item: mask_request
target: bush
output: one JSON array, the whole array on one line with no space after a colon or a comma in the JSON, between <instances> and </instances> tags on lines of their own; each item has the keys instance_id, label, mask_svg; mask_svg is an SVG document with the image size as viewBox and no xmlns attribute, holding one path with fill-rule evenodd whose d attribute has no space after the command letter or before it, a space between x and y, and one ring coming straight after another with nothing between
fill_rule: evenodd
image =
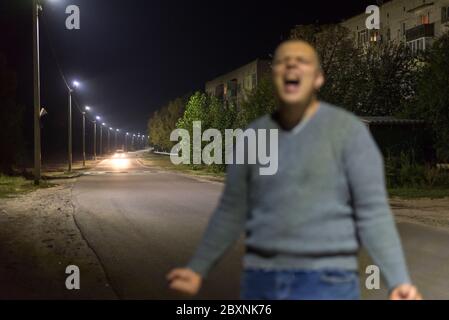
<instances>
[{"instance_id":1,"label":"bush","mask_svg":"<svg viewBox=\"0 0 449 320\"><path fill-rule=\"evenodd\" d=\"M388 188L421 188L444 187L449 187L449 171L447 170L441 169L431 165L424 165L420 164L415 161L413 153L410 154L403 153L398 157L387 156L385 160L385 164L387 184Z\"/></svg>"},{"instance_id":2,"label":"bush","mask_svg":"<svg viewBox=\"0 0 449 320\"><path fill-rule=\"evenodd\" d=\"M435 42L431 48L424 53L424 61L419 73L416 97L409 107L406 116L426 120L433 130L433 134L435 141L435 147L439 161L444 162L449 161L449 110L449 38L449 31Z\"/></svg>"}]
</instances>

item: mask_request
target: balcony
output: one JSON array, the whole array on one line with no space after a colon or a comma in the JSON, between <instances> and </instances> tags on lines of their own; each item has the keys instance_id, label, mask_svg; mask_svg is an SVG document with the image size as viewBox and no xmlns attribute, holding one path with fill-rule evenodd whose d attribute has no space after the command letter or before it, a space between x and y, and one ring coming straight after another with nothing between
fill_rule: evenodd
<instances>
[{"instance_id":1,"label":"balcony","mask_svg":"<svg viewBox=\"0 0 449 320\"><path fill-rule=\"evenodd\" d=\"M434 37L435 35L435 27L434 23L430 24L423 24L413 28L406 31L406 40L407 42L422 38L429 37Z\"/></svg>"}]
</instances>

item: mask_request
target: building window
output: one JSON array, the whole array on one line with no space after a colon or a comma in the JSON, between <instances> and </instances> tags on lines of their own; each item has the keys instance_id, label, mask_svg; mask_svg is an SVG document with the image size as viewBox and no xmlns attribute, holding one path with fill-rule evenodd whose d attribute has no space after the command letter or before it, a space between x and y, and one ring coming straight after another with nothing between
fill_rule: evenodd
<instances>
[{"instance_id":1,"label":"building window","mask_svg":"<svg viewBox=\"0 0 449 320\"><path fill-rule=\"evenodd\" d=\"M246 90L250 90L252 89L252 85L251 80L252 80L251 75L249 75L245 77L244 83L244 87Z\"/></svg>"},{"instance_id":2,"label":"building window","mask_svg":"<svg viewBox=\"0 0 449 320\"><path fill-rule=\"evenodd\" d=\"M381 39L379 31L374 31L371 33L370 40L372 42L379 42Z\"/></svg>"},{"instance_id":3,"label":"building window","mask_svg":"<svg viewBox=\"0 0 449 320\"><path fill-rule=\"evenodd\" d=\"M215 91L215 97L217 97L219 99L223 99L225 92L225 88L224 84L219 84L221 85L216 86Z\"/></svg>"},{"instance_id":4,"label":"building window","mask_svg":"<svg viewBox=\"0 0 449 320\"><path fill-rule=\"evenodd\" d=\"M391 41L391 30L389 27L387 30L387 41Z\"/></svg>"},{"instance_id":5,"label":"building window","mask_svg":"<svg viewBox=\"0 0 449 320\"><path fill-rule=\"evenodd\" d=\"M360 46L367 43L369 39L368 36L368 30L363 30L358 33L358 35L357 42L359 46Z\"/></svg>"},{"instance_id":6,"label":"building window","mask_svg":"<svg viewBox=\"0 0 449 320\"><path fill-rule=\"evenodd\" d=\"M227 82L227 84L226 88L227 88L226 94L227 98L232 98L237 96L237 92L238 84L237 86L238 82L237 79L233 79Z\"/></svg>"},{"instance_id":7,"label":"building window","mask_svg":"<svg viewBox=\"0 0 449 320\"><path fill-rule=\"evenodd\" d=\"M419 24L423 25L424 24L429 24L430 22L430 14L428 13L429 14L421 15L419 16L418 23Z\"/></svg>"},{"instance_id":8,"label":"building window","mask_svg":"<svg viewBox=\"0 0 449 320\"><path fill-rule=\"evenodd\" d=\"M444 22L449 22L449 7L442 7L441 10L441 20L444 24Z\"/></svg>"}]
</instances>

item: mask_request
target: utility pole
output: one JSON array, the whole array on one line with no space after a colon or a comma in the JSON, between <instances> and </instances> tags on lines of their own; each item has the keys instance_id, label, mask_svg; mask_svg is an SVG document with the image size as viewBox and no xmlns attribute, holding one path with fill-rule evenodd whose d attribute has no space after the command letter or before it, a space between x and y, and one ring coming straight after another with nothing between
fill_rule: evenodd
<instances>
[{"instance_id":1,"label":"utility pole","mask_svg":"<svg viewBox=\"0 0 449 320\"><path fill-rule=\"evenodd\" d=\"M68 172L72 172L72 93L73 91L69 86L68 91L69 89L68 99L69 97L68 106Z\"/></svg>"},{"instance_id":2,"label":"utility pole","mask_svg":"<svg viewBox=\"0 0 449 320\"><path fill-rule=\"evenodd\" d=\"M103 123L100 127L100 156L104 155L103 154L102 138L103 134L102 133L104 124Z\"/></svg>"},{"instance_id":3,"label":"utility pole","mask_svg":"<svg viewBox=\"0 0 449 320\"><path fill-rule=\"evenodd\" d=\"M94 154L94 160L97 160L96 151L96 123L98 122L94 121L94 144L93 148Z\"/></svg>"},{"instance_id":4,"label":"utility pole","mask_svg":"<svg viewBox=\"0 0 449 320\"><path fill-rule=\"evenodd\" d=\"M85 145L85 114L87 113L83 111L82 114L83 118L82 129L83 130L82 135L82 140L83 158L83 167L85 167L86 163L85 164L86 160Z\"/></svg>"},{"instance_id":5,"label":"utility pole","mask_svg":"<svg viewBox=\"0 0 449 320\"><path fill-rule=\"evenodd\" d=\"M107 152L109 155L110 151L110 131L113 129L109 129L108 131L107 140Z\"/></svg>"},{"instance_id":6,"label":"utility pole","mask_svg":"<svg viewBox=\"0 0 449 320\"><path fill-rule=\"evenodd\" d=\"M39 45L39 11L41 8L37 1L38 0L32 0L33 10L33 57L34 79L33 78L34 86L34 184L39 185L41 177L41 147L40 108L41 110L40 101L40 68Z\"/></svg>"},{"instance_id":7,"label":"utility pole","mask_svg":"<svg viewBox=\"0 0 449 320\"><path fill-rule=\"evenodd\" d=\"M128 131L125 135L125 147L124 145L125 151L124 149L125 153L128 149L127 146L127 138L129 134Z\"/></svg>"}]
</instances>

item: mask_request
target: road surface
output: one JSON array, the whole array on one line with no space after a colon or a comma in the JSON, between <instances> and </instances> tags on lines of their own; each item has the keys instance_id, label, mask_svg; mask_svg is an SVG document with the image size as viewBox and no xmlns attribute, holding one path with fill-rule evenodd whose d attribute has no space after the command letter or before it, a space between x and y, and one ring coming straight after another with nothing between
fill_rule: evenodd
<instances>
[{"instance_id":1,"label":"road surface","mask_svg":"<svg viewBox=\"0 0 449 320\"><path fill-rule=\"evenodd\" d=\"M75 219L83 235L98 257L117 297L123 299L170 299L181 297L168 290L165 275L171 268L185 264L194 251L206 225L211 213L216 205L223 187L221 183L204 181L176 173L162 171L141 165L137 153L130 153L127 158L110 158L104 160L86 176L79 179L73 190L73 198L75 206ZM413 279L426 298L441 299L449 299L449 231L403 223L399 227ZM243 243L240 239L237 244L226 256L209 277L203 290L198 298L215 299L235 299L239 297L240 260L243 250ZM371 299L375 298L384 299L387 294L384 289L363 292L365 298ZM364 266L370 263L366 255L361 254L361 280L364 284Z\"/></svg>"}]
</instances>

